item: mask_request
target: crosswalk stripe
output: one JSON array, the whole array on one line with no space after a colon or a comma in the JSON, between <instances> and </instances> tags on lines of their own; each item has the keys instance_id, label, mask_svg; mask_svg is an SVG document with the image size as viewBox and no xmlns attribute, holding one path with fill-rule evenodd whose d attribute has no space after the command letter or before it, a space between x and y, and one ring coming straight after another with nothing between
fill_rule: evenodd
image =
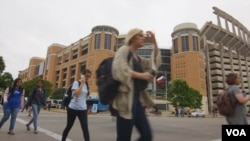
<instances>
[{"instance_id":1,"label":"crosswalk stripe","mask_svg":"<svg viewBox=\"0 0 250 141\"><path fill-rule=\"evenodd\" d=\"M59 141L61 141L62 136L58 134L43 128L39 127L38 126L38 131L43 133ZM25 125L26 125L27 122L19 118L17 118L16 121L17 121ZM67 139L67 141L73 141L71 139Z\"/></svg>"},{"instance_id":2,"label":"crosswalk stripe","mask_svg":"<svg viewBox=\"0 0 250 141\"><path fill-rule=\"evenodd\" d=\"M213 141L223 141L220 139L216 139L214 140L210 140Z\"/></svg>"}]
</instances>

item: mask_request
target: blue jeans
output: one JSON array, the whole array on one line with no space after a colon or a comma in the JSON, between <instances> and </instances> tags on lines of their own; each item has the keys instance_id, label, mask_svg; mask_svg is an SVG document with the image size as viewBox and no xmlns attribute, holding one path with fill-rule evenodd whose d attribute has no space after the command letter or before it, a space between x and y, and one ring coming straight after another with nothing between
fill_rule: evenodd
<instances>
[{"instance_id":1,"label":"blue jeans","mask_svg":"<svg viewBox=\"0 0 250 141\"><path fill-rule=\"evenodd\" d=\"M37 123L39 112L40 114L40 105L34 104L32 104L32 107L33 117L27 125L28 125L29 127L32 122L34 126L34 130L37 130L37 127L38 123Z\"/></svg>"},{"instance_id":2,"label":"blue jeans","mask_svg":"<svg viewBox=\"0 0 250 141\"><path fill-rule=\"evenodd\" d=\"M139 139L136 141L152 141L152 135L151 130L148 119L147 118L144 109L139 102L139 101L136 100L136 102L134 102L133 112L133 116L132 119L125 119L119 116L117 116L117 121L116 125L117 131L117 140L115 141L130 141L131 139L131 137L132 131L134 124L137 129L140 135Z\"/></svg>"},{"instance_id":3,"label":"blue jeans","mask_svg":"<svg viewBox=\"0 0 250 141\"><path fill-rule=\"evenodd\" d=\"M2 126L9 118L11 116L10 126L9 127L9 131L13 131L15 124L18 113L20 109L19 108L15 108L7 109L3 108L4 114L0 122L0 127L2 127Z\"/></svg>"}]
</instances>

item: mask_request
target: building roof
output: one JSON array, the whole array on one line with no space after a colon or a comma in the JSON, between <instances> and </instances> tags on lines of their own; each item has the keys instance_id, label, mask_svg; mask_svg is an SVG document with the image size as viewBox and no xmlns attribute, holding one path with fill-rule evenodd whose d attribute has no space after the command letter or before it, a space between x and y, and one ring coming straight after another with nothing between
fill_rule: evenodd
<instances>
[{"instance_id":1,"label":"building roof","mask_svg":"<svg viewBox=\"0 0 250 141\"><path fill-rule=\"evenodd\" d=\"M217 25L211 22L206 22L204 26L202 28L200 34L201 40L205 41L206 40L223 45L224 46L230 47L231 49L235 50L239 53L244 56L246 56L250 55L250 33L247 29L247 28L242 25L239 21L235 19L230 15L219 9L213 6L214 12L218 17L218 20ZM225 28L221 23L221 19L225 19Z\"/></svg>"}]
</instances>

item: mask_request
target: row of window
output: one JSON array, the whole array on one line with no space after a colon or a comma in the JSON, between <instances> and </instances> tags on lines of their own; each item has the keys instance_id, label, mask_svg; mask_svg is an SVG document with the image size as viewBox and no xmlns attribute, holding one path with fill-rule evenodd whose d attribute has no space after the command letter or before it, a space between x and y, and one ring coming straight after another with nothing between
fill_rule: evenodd
<instances>
[{"instance_id":1,"label":"row of window","mask_svg":"<svg viewBox=\"0 0 250 141\"><path fill-rule=\"evenodd\" d=\"M119 35L119 34L118 30L115 29L111 27L105 26L98 26L94 28L93 27L92 32L104 32L102 31L107 32L114 33L115 35Z\"/></svg>"},{"instance_id":2,"label":"row of window","mask_svg":"<svg viewBox=\"0 0 250 141\"><path fill-rule=\"evenodd\" d=\"M65 63L71 60L78 58L80 56L83 56L88 54L88 44L85 45L84 44L81 48L80 46L81 52L81 53L82 54L78 55L78 48L72 51L72 56L70 56L70 53L64 54L64 55L57 58L57 65L61 65L59 64Z\"/></svg>"},{"instance_id":3,"label":"row of window","mask_svg":"<svg viewBox=\"0 0 250 141\"><path fill-rule=\"evenodd\" d=\"M182 50L180 52L178 49L179 45L178 44L178 38L174 39L173 42L174 49L174 53L184 52L186 51L190 51L189 43L190 39L189 41L189 36L182 36L181 39L181 46ZM199 51L198 44L199 46L198 41L198 37L196 36L192 36L192 41L193 51Z\"/></svg>"},{"instance_id":4,"label":"row of window","mask_svg":"<svg viewBox=\"0 0 250 141\"><path fill-rule=\"evenodd\" d=\"M111 48L111 44L112 38L111 34L105 34L104 41L104 49L106 49L110 50ZM100 49L101 43L101 34L96 34L95 37L95 45L94 49ZM115 45L116 43L116 38L115 40Z\"/></svg>"},{"instance_id":5,"label":"row of window","mask_svg":"<svg viewBox=\"0 0 250 141\"><path fill-rule=\"evenodd\" d=\"M104 50L105 49L106 49L110 50L111 48L111 37L113 37L109 34L105 34ZM57 64L59 65L63 63L61 62L68 62L71 58L70 59L70 54L68 53L66 54L64 54L64 58L63 60L62 56L58 57L58 62ZM100 49L101 41L101 34L96 34L95 39L95 49ZM87 55L88 51L88 44L84 45L81 48L81 55L84 56L82 55ZM76 59L79 55L78 54L78 49L76 49L72 51L72 59Z\"/></svg>"},{"instance_id":6,"label":"row of window","mask_svg":"<svg viewBox=\"0 0 250 141\"><path fill-rule=\"evenodd\" d=\"M193 29L184 29L179 31L178 31L173 34L173 36L174 38L180 36L184 34L189 34L198 36L197 30Z\"/></svg>"},{"instance_id":7,"label":"row of window","mask_svg":"<svg viewBox=\"0 0 250 141\"><path fill-rule=\"evenodd\" d=\"M73 82L75 79L76 69L79 69L77 68L76 68L76 64L73 65L71 65L69 69L70 74L69 78L70 76L70 80L69 84L73 83ZM61 73L62 79L61 78L62 82L62 86L61 87L67 87L66 84L67 75L68 71L68 68L63 68ZM59 70L55 72L56 80L56 88L58 88L59 87L58 84L60 76L60 70ZM82 70L86 69L86 62L83 62L79 63L80 69L79 67L80 71L84 71Z\"/></svg>"}]
</instances>

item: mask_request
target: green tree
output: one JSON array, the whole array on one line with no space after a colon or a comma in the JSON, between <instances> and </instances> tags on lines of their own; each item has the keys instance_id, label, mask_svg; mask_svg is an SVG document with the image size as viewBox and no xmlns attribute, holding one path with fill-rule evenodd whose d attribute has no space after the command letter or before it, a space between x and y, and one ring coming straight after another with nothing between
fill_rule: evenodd
<instances>
[{"instance_id":1,"label":"green tree","mask_svg":"<svg viewBox=\"0 0 250 141\"><path fill-rule=\"evenodd\" d=\"M187 106L193 109L200 109L202 105L202 95L199 93L200 92L192 88L190 88L189 91L188 95L188 99L187 99L189 104L188 105L190 106Z\"/></svg>"},{"instance_id":2,"label":"green tree","mask_svg":"<svg viewBox=\"0 0 250 141\"><path fill-rule=\"evenodd\" d=\"M3 73L3 72L5 69L5 63L2 56L0 56L0 91L4 91L7 87L11 85L13 81L13 79L12 75L8 72Z\"/></svg>"},{"instance_id":3,"label":"green tree","mask_svg":"<svg viewBox=\"0 0 250 141\"><path fill-rule=\"evenodd\" d=\"M12 85L13 81L13 79L12 75L8 72L4 72L2 76L1 74L0 80L0 84L1 88L5 89L6 88L11 85Z\"/></svg>"},{"instance_id":4,"label":"green tree","mask_svg":"<svg viewBox=\"0 0 250 141\"><path fill-rule=\"evenodd\" d=\"M37 85L38 80L41 80L38 78L34 78L34 79L27 81L22 84L22 86L25 90L25 97L28 97L30 93ZM45 80L42 81L44 81L44 85L43 86L45 90L46 94L46 97L49 97L51 93L52 89L52 85L49 81Z\"/></svg>"},{"instance_id":5,"label":"green tree","mask_svg":"<svg viewBox=\"0 0 250 141\"><path fill-rule=\"evenodd\" d=\"M66 91L66 89L64 88L58 88L57 90L56 88L50 97L52 99L63 99L64 95Z\"/></svg>"},{"instance_id":6,"label":"green tree","mask_svg":"<svg viewBox=\"0 0 250 141\"><path fill-rule=\"evenodd\" d=\"M201 103L202 96L201 95L198 91L188 86L188 85L186 82L186 81L179 79L172 81L172 84L168 90L167 100L171 102L171 106L172 105L175 107L179 106L183 107L200 108L202 104Z\"/></svg>"},{"instance_id":7,"label":"green tree","mask_svg":"<svg viewBox=\"0 0 250 141\"><path fill-rule=\"evenodd\" d=\"M2 56L0 56L0 75L5 69L5 63Z\"/></svg>"},{"instance_id":8,"label":"green tree","mask_svg":"<svg viewBox=\"0 0 250 141\"><path fill-rule=\"evenodd\" d=\"M186 100L187 94L189 91L189 87L186 82L186 81L179 79L176 80L175 79L168 90L167 100L170 101L173 106L176 107L178 106L185 107L188 105Z\"/></svg>"}]
</instances>

